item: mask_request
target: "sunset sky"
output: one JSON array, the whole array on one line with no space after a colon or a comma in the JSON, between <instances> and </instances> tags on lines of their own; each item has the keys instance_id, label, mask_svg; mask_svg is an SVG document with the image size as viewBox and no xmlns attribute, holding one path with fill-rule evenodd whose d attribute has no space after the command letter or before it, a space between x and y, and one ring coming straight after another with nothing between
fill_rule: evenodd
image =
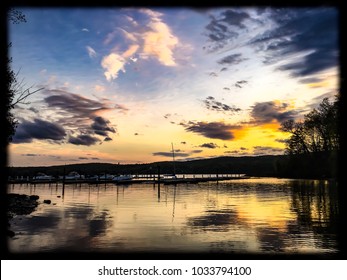
<instances>
[{"instance_id":1,"label":"sunset sky","mask_svg":"<svg viewBox=\"0 0 347 280\"><path fill-rule=\"evenodd\" d=\"M332 101L339 88L338 10L332 7L297 8L217 7L208 9L180 8L109 8L17 8L25 14L27 23L9 24L10 55L12 59L12 68L27 85L44 89L27 98L30 104L17 106L14 112L19 124L9 150L9 166L32 166L95 162L124 163L146 163L172 159L171 143L173 143L177 160L187 160L220 156L283 154L287 135L279 130L281 122L290 119L300 120L327 96Z\"/></svg>"}]
</instances>

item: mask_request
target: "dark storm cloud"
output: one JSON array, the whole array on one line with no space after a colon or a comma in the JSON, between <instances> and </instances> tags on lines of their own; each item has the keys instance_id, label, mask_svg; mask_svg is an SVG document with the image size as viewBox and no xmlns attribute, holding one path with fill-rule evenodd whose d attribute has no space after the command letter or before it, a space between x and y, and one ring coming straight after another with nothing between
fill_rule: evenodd
<instances>
[{"instance_id":1,"label":"dark storm cloud","mask_svg":"<svg viewBox=\"0 0 347 280\"><path fill-rule=\"evenodd\" d=\"M107 120L99 116L98 116L94 118L94 122L91 126L91 127L94 131L94 133L103 136L107 136L109 131L110 132L115 133L115 129L109 126L110 121Z\"/></svg>"},{"instance_id":2,"label":"dark storm cloud","mask_svg":"<svg viewBox=\"0 0 347 280\"><path fill-rule=\"evenodd\" d=\"M253 106L250 114L256 124L262 124L269 123L275 120L281 123L282 122L291 119L295 119L298 114L298 112L294 110L287 110L288 104L284 103L283 103L279 105L272 101L267 101L269 102L258 102Z\"/></svg>"},{"instance_id":3,"label":"dark storm cloud","mask_svg":"<svg viewBox=\"0 0 347 280\"><path fill-rule=\"evenodd\" d=\"M88 146L96 144L99 140L98 138L88 135L79 135L76 137L70 136L69 140L68 142L75 145L81 145Z\"/></svg>"},{"instance_id":4,"label":"dark storm cloud","mask_svg":"<svg viewBox=\"0 0 347 280\"><path fill-rule=\"evenodd\" d=\"M225 64L230 65L235 64L233 65L238 64L245 60L247 60L246 58L242 58L242 54L238 53L239 54L234 54L224 57L218 61L218 63L223 65Z\"/></svg>"},{"instance_id":5,"label":"dark storm cloud","mask_svg":"<svg viewBox=\"0 0 347 280\"><path fill-rule=\"evenodd\" d=\"M12 143L30 143L33 139L44 140L48 140L59 141L63 140L66 135L65 129L58 124L38 119L35 118L33 122L25 121L21 122L17 127L15 135L13 136Z\"/></svg>"},{"instance_id":6,"label":"dark storm cloud","mask_svg":"<svg viewBox=\"0 0 347 280\"><path fill-rule=\"evenodd\" d=\"M156 156L160 156L171 157L173 156L172 152L156 152L151 155ZM178 157L187 157L191 154L187 153L175 153L175 156Z\"/></svg>"},{"instance_id":7,"label":"dark storm cloud","mask_svg":"<svg viewBox=\"0 0 347 280\"><path fill-rule=\"evenodd\" d=\"M217 144L213 143L205 143L201 145L199 145L199 147L212 149L219 148L219 146Z\"/></svg>"},{"instance_id":8,"label":"dark storm cloud","mask_svg":"<svg viewBox=\"0 0 347 280\"><path fill-rule=\"evenodd\" d=\"M230 140L234 139L234 136L231 130L240 128L240 126L235 126L226 124L222 122L193 122L191 121L187 123L181 123L180 125L184 126L186 131L196 133L204 136L208 138L218 139L225 140Z\"/></svg>"},{"instance_id":9,"label":"dark storm cloud","mask_svg":"<svg viewBox=\"0 0 347 280\"><path fill-rule=\"evenodd\" d=\"M227 105L215 100L215 98L211 96L210 96L203 100L203 102L204 104L207 109L217 111L224 112L228 112L233 113L241 111L241 109L234 106L230 107L232 106Z\"/></svg>"},{"instance_id":10,"label":"dark storm cloud","mask_svg":"<svg viewBox=\"0 0 347 280\"><path fill-rule=\"evenodd\" d=\"M112 138L108 137L106 137L105 136L104 141L112 141Z\"/></svg>"},{"instance_id":11,"label":"dark storm cloud","mask_svg":"<svg viewBox=\"0 0 347 280\"><path fill-rule=\"evenodd\" d=\"M250 41L250 44L255 46L260 50L265 51L268 57L267 62L270 63L282 60L285 62L277 69L284 71L289 71L293 77L302 77L312 75L338 65L339 52L338 47L338 12L336 8L330 7L319 8L278 9L270 10L272 19L276 22L276 27L263 33ZM285 61L287 55L296 56L300 54L303 55L295 60L291 60Z\"/></svg>"}]
</instances>

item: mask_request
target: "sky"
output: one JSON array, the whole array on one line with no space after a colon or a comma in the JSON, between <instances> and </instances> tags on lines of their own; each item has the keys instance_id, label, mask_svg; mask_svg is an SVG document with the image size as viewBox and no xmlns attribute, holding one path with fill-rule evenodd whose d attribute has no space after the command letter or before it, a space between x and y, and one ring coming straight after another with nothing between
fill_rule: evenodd
<instances>
[{"instance_id":1,"label":"sky","mask_svg":"<svg viewBox=\"0 0 347 280\"><path fill-rule=\"evenodd\" d=\"M18 73L18 79L33 90L43 88L26 99L27 104L17 105L13 112L19 124L8 150L9 166L44 166L76 163L99 162L129 164L172 160L172 145L176 160L189 160L225 156L251 156L284 154L285 141L290 135L280 131L281 122L291 119L300 121L327 96L332 102L339 89L339 47L338 10L333 7L282 8L256 7L215 7L202 9L183 7L162 7L56 8L18 8L26 17L27 23L8 24L12 70Z\"/></svg>"}]
</instances>

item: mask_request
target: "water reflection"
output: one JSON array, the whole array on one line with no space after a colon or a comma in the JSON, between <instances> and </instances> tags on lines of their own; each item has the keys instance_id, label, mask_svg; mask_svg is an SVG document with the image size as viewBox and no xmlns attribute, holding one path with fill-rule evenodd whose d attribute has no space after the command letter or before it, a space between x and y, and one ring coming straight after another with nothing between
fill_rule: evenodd
<instances>
[{"instance_id":1,"label":"water reflection","mask_svg":"<svg viewBox=\"0 0 347 280\"><path fill-rule=\"evenodd\" d=\"M326 181L287 180L283 179L265 178L262 179L236 180L219 183L160 185L133 184L129 185L75 185L65 186L64 193L61 185L39 185L33 186L13 185L9 186L9 192L40 195L40 200L51 199L52 205L41 204L29 217L15 217L11 224L17 235L8 242L10 252L23 252L58 251L62 250L92 252L136 252L140 251L155 252L159 251L170 252L219 252L254 253L338 253L337 239L339 216L336 186Z\"/></svg>"}]
</instances>

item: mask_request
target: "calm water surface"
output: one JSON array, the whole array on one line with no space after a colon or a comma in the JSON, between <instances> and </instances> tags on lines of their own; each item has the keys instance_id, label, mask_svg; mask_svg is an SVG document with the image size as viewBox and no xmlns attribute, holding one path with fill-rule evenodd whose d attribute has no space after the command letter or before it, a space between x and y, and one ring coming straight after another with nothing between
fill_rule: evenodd
<instances>
[{"instance_id":1,"label":"calm water surface","mask_svg":"<svg viewBox=\"0 0 347 280\"><path fill-rule=\"evenodd\" d=\"M51 204L40 203L36 211L27 216L16 216L12 221L11 229L17 234L9 240L8 244L10 253L53 251L65 250L83 252L196 252L208 253L215 252L246 253L325 253L338 253L337 237L338 215L338 207L336 185L324 181L279 179L271 178L255 178L196 184L161 185L143 184L119 185L110 184L97 186L85 184L66 185L63 197L61 184L9 185L8 192L40 196L39 202L50 198Z\"/></svg>"}]
</instances>

